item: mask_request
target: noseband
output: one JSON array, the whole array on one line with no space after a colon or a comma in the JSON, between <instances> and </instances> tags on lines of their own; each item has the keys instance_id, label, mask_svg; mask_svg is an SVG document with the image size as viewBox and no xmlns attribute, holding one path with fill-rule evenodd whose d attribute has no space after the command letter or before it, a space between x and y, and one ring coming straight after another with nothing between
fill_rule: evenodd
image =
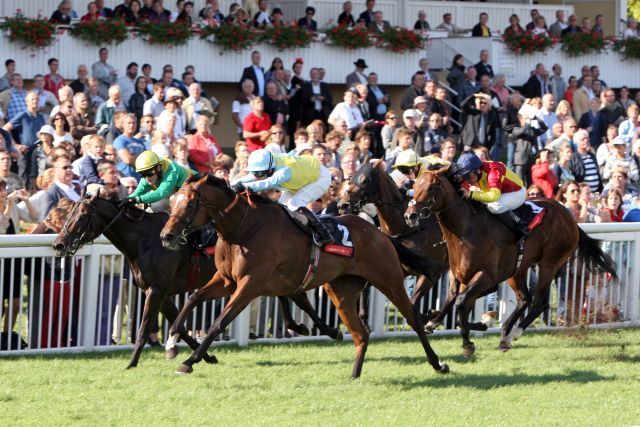
<instances>
[{"instance_id":1,"label":"noseband","mask_svg":"<svg viewBox=\"0 0 640 427\"><path fill-rule=\"evenodd\" d=\"M95 206L90 202L86 204L90 210L88 223L84 230L79 237L74 238L69 245L67 252L76 253L80 246L92 242L102 234L106 233L119 217L124 213L125 207L121 207L118 212L110 222L105 227L102 231L91 236L90 234L93 222L94 222L97 215ZM65 234L70 237L74 235L69 230L67 226L68 221L64 223L62 230Z\"/></svg>"}]
</instances>

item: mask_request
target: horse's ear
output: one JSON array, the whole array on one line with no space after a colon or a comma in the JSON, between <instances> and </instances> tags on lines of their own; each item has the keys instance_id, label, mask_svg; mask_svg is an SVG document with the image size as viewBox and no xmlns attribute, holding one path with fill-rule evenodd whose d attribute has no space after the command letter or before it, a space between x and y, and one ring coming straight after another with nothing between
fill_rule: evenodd
<instances>
[{"instance_id":1,"label":"horse's ear","mask_svg":"<svg viewBox=\"0 0 640 427\"><path fill-rule=\"evenodd\" d=\"M452 165L451 164L436 168L434 172L434 173L439 176L442 175L446 176L450 171Z\"/></svg>"},{"instance_id":2,"label":"horse's ear","mask_svg":"<svg viewBox=\"0 0 640 427\"><path fill-rule=\"evenodd\" d=\"M85 185L82 189L81 194L81 198L85 198L87 193L87 188Z\"/></svg>"},{"instance_id":3,"label":"horse's ear","mask_svg":"<svg viewBox=\"0 0 640 427\"><path fill-rule=\"evenodd\" d=\"M371 161L372 167L375 169L380 169L383 162L383 160L381 159L376 159Z\"/></svg>"}]
</instances>

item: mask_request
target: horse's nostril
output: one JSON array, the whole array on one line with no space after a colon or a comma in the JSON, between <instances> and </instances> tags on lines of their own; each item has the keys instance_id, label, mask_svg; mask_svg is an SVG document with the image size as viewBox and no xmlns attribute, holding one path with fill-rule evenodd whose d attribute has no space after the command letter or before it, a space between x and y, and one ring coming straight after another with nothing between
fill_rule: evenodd
<instances>
[{"instance_id":1,"label":"horse's nostril","mask_svg":"<svg viewBox=\"0 0 640 427\"><path fill-rule=\"evenodd\" d=\"M57 251L62 251L64 249L64 245L62 243L58 243L53 245L53 249Z\"/></svg>"},{"instance_id":2,"label":"horse's nostril","mask_svg":"<svg viewBox=\"0 0 640 427\"><path fill-rule=\"evenodd\" d=\"M164 235L163 234L162 239L164 241L173 241L174 239L174 235L170 233L168 233Z\"/></svg>"}]
</instances>

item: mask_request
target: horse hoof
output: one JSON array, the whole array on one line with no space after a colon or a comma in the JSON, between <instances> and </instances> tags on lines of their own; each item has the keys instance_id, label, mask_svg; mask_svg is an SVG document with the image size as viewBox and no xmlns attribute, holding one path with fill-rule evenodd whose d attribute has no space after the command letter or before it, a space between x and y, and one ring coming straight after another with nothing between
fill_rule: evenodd
<instances>
[{"instance_id":1,"label":"horse hoof","mask_svg":"<svg viewBox=\"0 0 640 427\"><path fill-rule=\"evenodd\" d=\"M310 331L307 326L303 324L299 324L290 329L295 333L302 336L308 336L310 335Z\"/></svg>"},{"instance_id":2,"label":"horse hoof","mask_svg":"<svg viewBox=\"0 0 640 427\"><path fill-rule=\"evenodd\" d=\"M505 341L501 341L498 348L500 351L505 352L511 349L511 345L507 342Z\"/></svg>"},{"instance_id":3,"label":"horse hoof","mask_svg":"<svg viewBox=\"0 0 640 427\"><path fill-rule=\"evenodd\" d=\"M342 333L341 331L336 329L336 332L332 334L334 336L331 336L334 340L339 342L343 341L344 338Z\"/></svg>"},{"instance_id":4,"label":"horse hoof","mask_svg":"<svg viewBox=\"0 0 640 427\"><path fill-rule=\"evenodd\" d=\"M440 368L438 371L439 373L446 374L450 372L450 370L447 364L441 362L440 364Z\"/></svg>"},{"instance_id":5,"label":"horse hoof","mask_svg":"<svg viewBox=\"0 0 640 427\"><path fill-rule=\"evenodd\" d=\"M424 328L425 332L430 334L434 332L438 325L437 324L430 321L430 322L427 323Z\"/></svg>"},{"instance_id":6,"label":"horse hoof","mask_svg":"<svg viewBox=\"0 0 640 427\"><path fill-rule=\"evenodd\" d=\"M128 370L132 369L137 367L137 364L130 363L126 368Z\"/></svg>"},{"instance_id":7,"label":"horse hoof","mask_svg":"<svg viewBox=\"0 0 640 427\"><path fill-rule=\"evenodd\" d=\"M209 364L217 364L218 362L218 360L216 356L215 355L211 356L207 354L203 358L204 361Z\"/></svg>"},{"instance_id":8,"label":"horse hoof","mask_svg":"<svg viewBox=\"0 0 640 427\"><path fill-rule=\"evenodd\" d=\"M463 356L466 357L471 357L474 355L475 351L475 346L474 344L470 344L470 345L463 346Z\"/></svg>"},{"instance_id":9,"label":"horse hoof","mask_svg":"<svg viewBox=\"0 0 640 427\"><path fill-rule=\"evenodd\" d=\"M174 347L167 350L165 350L165 360L171 360L178 356L178 351L177 347Z\"/></svg>"},{"instance_id":10,"label":"horse hoof","mask_svg":"<svg viewBox=\"0 0 640 427\"><path fill-rule=\"evenodd\" d=\"M437 318L440 314L440 311L438 310L431 310L428 314L428 320L432 320Z\"/></svg>"},{"instance_id":11,"label":"horse hoof","mask_svg":"<svg viewBox=\"0 0 640 427\"><path fill-rule=\"evenodd\" d=\"M191 366L184 364L182 364L177 368L175 372L178 374L189 374L193 372L193 368Z\"/></svg>"}]
</instances>

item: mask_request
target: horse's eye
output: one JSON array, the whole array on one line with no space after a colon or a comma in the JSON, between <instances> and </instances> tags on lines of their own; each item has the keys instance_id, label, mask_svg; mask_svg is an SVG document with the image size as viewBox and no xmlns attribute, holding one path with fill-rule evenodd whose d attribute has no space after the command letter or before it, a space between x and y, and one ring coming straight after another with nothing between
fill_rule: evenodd
<instances>
[{"instance_id":1,"label":"horse's eye","mask_svg":"<svg viewBox=\"0 0 640 427\"><path fill-rule=\"evenodd\" d=\"M189 208L193 207L193 202L188 202L187 207Z\"/></svg>"}]
</instances>

